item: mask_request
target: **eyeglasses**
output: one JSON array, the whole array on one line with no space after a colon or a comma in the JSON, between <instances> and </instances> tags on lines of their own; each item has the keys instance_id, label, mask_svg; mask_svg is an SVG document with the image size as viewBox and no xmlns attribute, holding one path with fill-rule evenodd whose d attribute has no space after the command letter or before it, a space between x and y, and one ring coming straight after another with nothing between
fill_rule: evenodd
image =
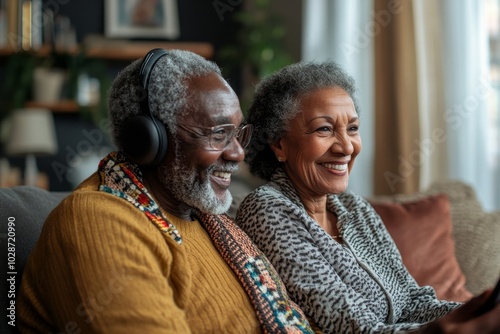
<instances>
[{"instance_id":1,"label":"eyeglasses","mask_svg":"<svg viewBox=\"0 0 500 334\"><path fill-rule=\"evenodd\" d=\"M219 125L211 127L193 127L197 129L205 130L206 134L202 135L186 127L179 124L178 126L186 131L199 136L203 136L207 137L209 141L209 145L211 149L219 151L223 150L231 143L232 139L236 137L242 148L244 148L249 144L251 137L254 128L252 124L247 124L237 128L235 124L227 124Z\"/></svg>"}]
</instances>

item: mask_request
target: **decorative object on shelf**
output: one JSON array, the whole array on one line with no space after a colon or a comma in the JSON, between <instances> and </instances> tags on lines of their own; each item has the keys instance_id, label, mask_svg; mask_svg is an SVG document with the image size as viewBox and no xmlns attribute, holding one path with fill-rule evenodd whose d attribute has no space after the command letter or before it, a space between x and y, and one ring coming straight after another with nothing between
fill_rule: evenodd
<instances>
[{"instance_id":1,"label":"decorative object on shelf","mask_svg":"<svg viewBox=\"0 0 500 334\"><path fill-rule=\"evenodd\" d=\"M111 79L109 75L109 70L104 60L87 56L88 52L84 45L80 52L73 55L68 63L68 77L67 98L74 100L78 103L80 113L84 119L91 120L94 124L98 124L102 119L107 117L107 109L105 96L111 83Z\"/></svg>"},{"instance_id":2,"label":"decorative object on shelf","mask_svg":"<svg viewBox=\"0 0 500 334\"><path fill-rule=\"evenodd\" d=\"M41 74L57 72L56 76L60 79L62 72L67 72L73 58L73 54L66 52L59 52L51 48L47 53L40 54L35 51L21 51L14 53L8 58L7 62L1 99L3 109L7 112L15 109L24 108L27 101L34 99L35 81L35 73L38 72L37 77ZM66 84L66 74L64 74L64 84ZM50 82L44 81L43 84L50 85ZM48 99L45 97L39 97L43 101ZM61 94L59 94L57 100L61 100ZM52 101L55 98L47 98Z\"/></svg>"},{"instance_id":3,"label":"decorative object on shelf","mask_svg":"<svg viewBox=\"0 0 500 334\"><path fill-rule=\"evenodd\" d=\"M9 132L5 148L8 155L15 156L26 156L26 161L24 175L24 184L27 185L39 186L39 175L36 160L36 156L56 154L58 149L54 122L52 113L46 109L17 109L12 112L10 121Z\"/></svg>"},{"instance_id":4,"label":"decorative object on shelf","mask_svg":"<svg viewBox=\"0 0 500 334\"><path fill-rule=\"evenodd\" d=\"M55 103L61 100L62 92L63 87L66 79L66 74L64 70L59 68L38 67L34 69L33 76L33 100L37 102L50 103Z\"/></svg>"},{"instance_id":5,"label":"decorative object on shelf","mask_svg":"<svg viewBox=\"0 0 500 334\"><path fill-rule=\"evenodd\" d=\"M45 73L56 71L59 73L65 71L65 66L66 59L64 55L58 54L51 52L41 55L31 51L20 51L11 55L7 60L3 85L0 91L0 98L1 110L0 117L3 118L9 115L11 111L18 109L25 108L28 101L38 100L37 103L47 103L54 104L54 102L61 99L61 90L64 88L59 88L59 92L54 94L58 96L45 96L46 91L52 84L44 78L40 78ZM41 80L40 87L37 83L37 78ZM63 86L66 82L66 75L64 75ZM55 86L61 86L60 82Z\"/></svg>"},{"instance_id":6,"label":"decorative object on shelf","mask_svg":"<svg viewBox=\"0 0 500 334\"><path fill-rule=\"evenodd\" d=\"M72 64L75 54L68 49L59 49L54 46L50 49L48 53L44 55L39 55L36 53L29 53L36 59L34 68L31 74L32 81L31 84L31 98L38 102L50 102L55 103L69 97L69 93L67 88L71 74L70 73ZM46 87L39 87L40 84ZM38 92L39 88L43 91Z\"/></svg>"},{"instance_id":7,"label":"decorative object on shelf","mask_svg":"<svg viewBox=\"0 0 500 334\"><path fill-rule=\"evenodd\" d=\"M177 0L109 0L105 2L105 33L107 37L144 38L159 38L174 39L178 38L180 34L179 30Z\"/></svg>"},{"instance_id":8,"label":"decorative object on shelf","mask_svg":"<svg viewBox=\"0 0 500 334\"><path fill-rule=\"evenodd\" d=\"M78 77L77 87L77 103L81 106L86 106L90 107L98 105L101 98L100 89L100 81L96 78L92 77L87 73L81 73Z\"/></svg>"},{"instance_id":9,"label":"decorative object on shelf","mask_svg":"<svg viewBox=\"0 0 500 334\"><path fill-rule=\"evenodd\" d=\"M77 41L76 32L69 18L65 16L59 15L55 15L53 21L53 35L52 39L55 50L62 52L66 51L67 52L76 49L77 45Z\"/></svg>"},{"instance_id":10,"label":"decorative object on shelf","mask_svg":"<svg viewBox=\"0 0 500 334\"><path fill-rule=\"evenodd\" d=\"M19 168L10 166L10 164L7 158L0 158L0 188L5 187L13 187L21 184L21 174Z\"/></svg>"}]
</instances>

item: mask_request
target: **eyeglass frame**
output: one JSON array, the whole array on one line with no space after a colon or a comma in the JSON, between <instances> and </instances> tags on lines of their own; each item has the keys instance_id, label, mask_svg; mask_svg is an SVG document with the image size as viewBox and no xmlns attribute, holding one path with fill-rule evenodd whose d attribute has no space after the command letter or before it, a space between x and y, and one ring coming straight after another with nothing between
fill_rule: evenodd
<instances>
[{"instance_id":1,"label":"eyeglass frame","mask_svg":"<svg viewBox=\"0 0 500 334\"><path fill-rule=\"evenodd\" d=\"M247 147L251 140L252 135L254 130L253 124L243 124L237 127L235 124L223 124L210 127L194 126L188 127L178 123L178 127L188 132L200 137L204 137L208 138L208 142L211 150L218 151L222 151L228 147L233 139L236 138L238 142L243 149ZM232 132L231 138L227 138L230 135L226 135L226 140L221 140L221 142L225 142L225 145L221 148L214 147L212 137L219 129L224 129L227 133ZM244 129L248 129L249 133L247 142L243 144L240 139L240 134L243 134ZM200 129L203 130L208 131L208 134L201 134L197 132L192 130L191 128ZM228 127L231 129L228 131Z\"/></svg>"}]
</instances>

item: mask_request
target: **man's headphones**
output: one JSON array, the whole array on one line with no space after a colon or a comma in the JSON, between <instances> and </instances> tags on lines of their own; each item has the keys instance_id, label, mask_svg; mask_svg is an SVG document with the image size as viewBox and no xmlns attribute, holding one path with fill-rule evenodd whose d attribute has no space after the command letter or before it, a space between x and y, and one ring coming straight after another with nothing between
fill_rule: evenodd
<instances>
[{"instance_id":1,"label":"man's headphones","mask_svg":"<svg viewBox=\"0 0 500 334\"><path fill-rule=\"evenodd\" d=\"M144 166L154 166L159 164L163 159L167 151L167 133L166 128L151 112L149 106L148 90L151 73L157 61L168 52L163 49L157 48L148 52L144 58L140 68L139 77L145 95L141 97L140 104L141 114L133 116L125 120L120 133L120 140L123 152L130 160L139 165Z\"/></svg>"}]
</instances>

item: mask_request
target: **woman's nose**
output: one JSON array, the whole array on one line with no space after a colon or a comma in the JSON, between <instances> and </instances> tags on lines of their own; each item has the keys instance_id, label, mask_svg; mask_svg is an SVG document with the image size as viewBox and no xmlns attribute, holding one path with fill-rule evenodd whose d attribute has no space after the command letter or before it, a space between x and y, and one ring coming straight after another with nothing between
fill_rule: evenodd
<instances>
[{"instance_id":1,"label":"woman's nose","mask_svg":"<svg viewBox=\"0 0 500 334\"><path fill-rule=\"evenodd\" d=\"M342 153L345 155L350 155L352 154L354 150L354 146L350 137L347 133L336 132L335 136L335 140L333 144L332 145L332 150L337 153Z\"/></svg>"}]
</instances>

